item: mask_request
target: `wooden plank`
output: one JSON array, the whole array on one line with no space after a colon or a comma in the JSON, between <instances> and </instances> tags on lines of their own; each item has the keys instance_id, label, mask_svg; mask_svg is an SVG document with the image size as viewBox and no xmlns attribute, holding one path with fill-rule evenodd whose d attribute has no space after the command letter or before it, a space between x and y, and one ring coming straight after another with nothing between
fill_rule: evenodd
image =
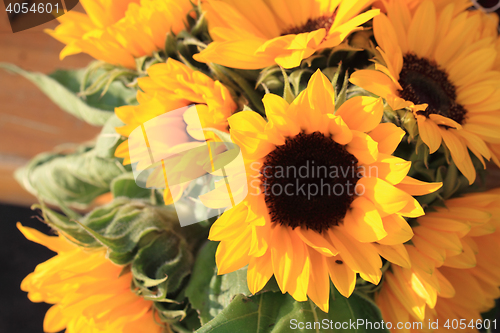
<instances>
[{"instance_id":1,"label":"wooden plank","mask_svg":"<svg viewBox=\"0 0 500 333\"><path fill-rule=\"evenodd\" d=\"M39 153L52 150L56 146L68 142L79 143L92 139L99 132L99 128L89 125L62 111L55 105L34 85L23 77L0 70L0 152L0 171L0 202L5 202L24 205L29 205L37 201L23 190L13 178L12 172L35 155ZM85 54L71 56L60 62L58 53L64 48L62 44L43 32L47 28L53 29L57 26L57 22L53 21L31 29L13 34L9 25L7 15L1 14L0 19L0 62L8 62L27 70L49 73L58 68L68 69L85 67L93 59ZM5 13L3 2L0 8Z\"/></svg>"}]
</instances>

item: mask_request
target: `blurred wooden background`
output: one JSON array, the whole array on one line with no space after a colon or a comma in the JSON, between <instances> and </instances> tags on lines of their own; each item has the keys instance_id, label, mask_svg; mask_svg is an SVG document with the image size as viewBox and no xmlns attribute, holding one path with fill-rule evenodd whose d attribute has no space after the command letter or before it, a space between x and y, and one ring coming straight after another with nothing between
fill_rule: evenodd
<instances>
[{"instance_id":1,"label":"blurred wooden background","mask_svg":"<svg viewBox=\"0 0 500 333\"><path fill-rule=\"evenodd\" d=\"M27 205L35 203L36 199L19 186L13 177L14 170L25 163L36 154L51 150L57 145L67 142L82 142L94 138L100 129L87 124L64 112L55 105L33 84L21 76L12 74L0 69L0 202ZM9 62L27 70L49 73L58 68L78 68L85 67L92 59L88 56L83 54L71 56L60 62L59 54L64 45L43 32L47 27L52 29L57 26L57 22L53 21L34 28L16 33L12 33L3 2L0 3L0 62Z\"/></svg>"}]
</instances>

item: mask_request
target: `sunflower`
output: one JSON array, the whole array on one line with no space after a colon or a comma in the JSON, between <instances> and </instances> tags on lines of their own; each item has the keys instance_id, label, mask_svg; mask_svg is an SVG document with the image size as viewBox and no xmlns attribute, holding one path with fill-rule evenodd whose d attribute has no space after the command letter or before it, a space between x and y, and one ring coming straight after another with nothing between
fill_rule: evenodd
<instances>
[{"instance_id":1,"label":"sunflower","mask_svg":"<svg viewBox=\"0 0 500 333\"><path fill-rule=\"evenodd\" d=\"M343 0L318 0L296 1L270 0L257 0L250 2L243 0L230 1L226 0L207 0L203 4L209 23L209 32L214 41L200 53L193 57L197 60L203 62L213 62L229 67L245 69L258 69L277 64L285 68L291 68L299 66L302 60L309 57L316 51L337 46L352 32L361 29L360 26L378 14L379 10L372 10L359 14L374 0L361 0L357 1Z\"/></svg>"},{"instance_id":2,"label":"sunflower","mask_svg":"<svg viewBox=\"0 0 500 333\"><path fill-rule=\"evenodd\" d=\"M379 46L380 57L376 61L375 70L362 70L354 72L350 79L352 83L384 98L394 110L410 107L417 122L420 137L433 154L444 143L449 150L455 164L471 183L475 180L476 174L468 149L484 164L484 158L491 159L491 152L486 143L500 143L500 132L496 129L500 124L500 72L493 70L497 51L495 47L496 38L481 33L480 15L471 14L467 11L456 11L458 4L452 1L438 10L432 1L424 0L412 11L404 1L392 1L387 4L387 14L382 14L374 18L374 34Z\"/></svg>"},{"instance_id":3,"label":"sunflower","mask_svg":"<svg viewBox=\"0 0 500 333\"><path fill-rule=\"evenodd\" d=\"M46 302L54 305L50 308L46 314L43 326L45 332L58 332L66 328L66 333L104 333L171 332L169 326L160 324L154 314L152 301L147 301L133 292L130 287L132 282L132 273L124 271L124 267L118 266L106 259L104 250L87 252L67 240L62 236L48 236L34 229L25 227L18 223L18 227L27 239L45 246L51 250L57 252L56 256L37 266L34 272L30 274L22 281L21 290L28 292L28 298L33 302Z\"/></svg>"},{"instance_id":4,"label":"sunflower","mask_svg":"<svg viewBox=\"0 0 500 333\"><path fill-rule=\"evenodd\" d=\"M136 68L135 58L153 54L153 52L164 48L166 34L171 31L177 33L185 27L182 20L193 7L189 0L80 0L87 14L74 11L69 11L57 19L62 23L53 30L48 29L44 31L67 46L60 53L61 60L67 56L84 52L99 60L115 65L119 65L129 68Z\"/></svg>"},{"instance_id":5,"label":"sunflower","mask_svg":"<svg viewBox=\"0 0 500 333\"><path fill-rule=\"evenodd\" d=\"M447 320L466 319L468 324L471 319L481 319L480 313L487 311L494 306L494 299L500 297L500 271L496 264L500 259L499 244L500 238L500 213L498 209L500 202L500 188L484 193L469 194L461 198L450 199L445 202L446 208L439 207L434 211L416 219L418 226L412 228L415 234L410 244L405 244L412 266L408 268L392 266L385 276L384 284L376 299L385 320L393 323L417 320L423 322L424 331L430 331L426 325L438 318L441 325L436 332L445 331L443 325Z\"/></svg>"},{"instance_id":6,"label":"sunflower","mask_svg":"<svg viewBox=\"0 0 500 333\"><path fill-rule=\"evenodd\" d=\"M343 296L350 296L355 286L356 274L376 285L381 277L381 257L404 266L408 266L408 256L402 244L411 238L413 234L404 217L416 217L423 214L422 208L412 196L431 193L442 185L421 182L407 176L411 163L391 155L405 133L392 123L380 123L384 111L381 99L369 97L356 97L348 100L335 111L333 86L330 81L318 70L311 78L306 89L290 104L275 94L266 94L263 100L268 122L252 111L242 111L229 118L231 138L241 149L246 168L249 193L243 201L224 213L211 227L209 239L220 241L216 254L218 274L228 273L248 265L247 278L249 290L254 294L261 290L273 274L282 292L287 292L299 301L307 301L307 296L324 311L328 311L330 278Z\"/></svg>"},{"instance_id":7,"label":"sunflower","mask_svg":"<svg viewBox=\"0 0 500 333\"><path fill-rule=\"evenodd\" d=\"M236 111L237 107L228 89L218 81L213 80L201 72L192 70L180 62L169 58L165 64L156 64L148 68L148 76L138 79L139 88L143 89L136 94L139 105L135 106L130 105L116 108L115 113L126 125L115 130L124 137L129 137L133 130L156 117L163 115L167 116L162 120L163 124L158 130L163 142L172 143L170 147L165 147L165 151L178 148L174 147L176 142L180 144L187 142L192 137L198 140L210 139L214 140L218 138L211 132L206 131L201 135L192 129L197 122L204 128L211 128L224 132L228 132L228 125L227 118ZM129 140L125 140L115 151L115 156L123 158L125 165L137 162L137 160L131 161L129 149ZM183 186L175 189L167 188L164 193L165 203L170 204L183 192ZM189 108L181 115L172 112L172 117L168 117L169 112L188 106L196 103L196 113L193 108ZM147 151L140 151L136 156L148 155Z\"/></svg>"}]
</instances>

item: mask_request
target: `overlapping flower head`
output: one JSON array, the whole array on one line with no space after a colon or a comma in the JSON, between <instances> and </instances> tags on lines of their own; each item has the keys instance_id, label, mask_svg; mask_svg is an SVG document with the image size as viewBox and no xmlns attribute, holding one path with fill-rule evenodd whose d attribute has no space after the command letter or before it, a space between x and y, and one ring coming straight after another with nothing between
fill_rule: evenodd
<instances>
[{"instance_id":1,"label":"overlapping flower head","mask_svg":"<svg viewBox=\"0 0 500 333\"><path fill-rule=\"evenodd\" d=\"M26 238L42 245L57 253L57 255L36 267L34 272L28 275L21 284L21 290L28 292L29 299L34 302L46 302L54 305L46 313L43 326L45 332L58 332L65 329L67 333L85 332L100 333L110 332L121 333L131 333L135 332L154 333L171 332L167 324L161 324L155 317L152 301L148 301L131 291L132 273L125 271L123 267L114 264L106 258L104 250L88 252L70 242L62 236L48 236L34 229L17 225Z\"/></svg>"},{"instance_id":2,"label":"overlapping flower head","mask_svg":"<svg viewBox=\"0 0 500 333\"><path fill-rule=\"evenodd\" d=\"M368 21L378 14L378 10L372 10L362 13L373 1L369 0L352 1L334 0L318 0L296 1L268 0L245 1L207 0L202 6L206 10L210 34L214 41L199 54L194 57L197 61L206 62L212 62L233 68L252 69L258 69L277 64L285 68L291 68L299 66L302 60L307 58L319 50L337 46L351 33L359 29L362 24Z\"/></svg>"},{"instance_id":3,"label":"overlapping flower head","mask_svg":"<svg viewBox=\"0 0 500 333\"><path fill-rule=\"evenodd\" d=\"M200 138L195 131L190 131L190 125L196 124L195 120L198 120L202 128L209 128L227 132L228 128L227 118L235 111L237 107L228 89L218 81L212 79L199 71L195 71L178 61L170 59L164 64L158 64L151 66L148 70L149 76L138 79L138 83L142 90L137 93L138 106L124 106L116 109L116 114L126 125L117 129L116 131L127 138L133 130L156 117L167 114L171 111L194 104L197 104L193 112L186 112L181 115L177 114L165 120L162 127L158 129L162 134L162 139L166 144L165 149L179 149L175 143L182 143L188 141L186 137L193 136L198 140L211 139L216 141L217 137L209 132ZM123 164L139 162L130 160L129 141L125 140L116 150L116 156L124 158ZM183 187L173 191L167 187L164 193L165 203L170 204L182 194ZM147 149L138 153L137 156L148 155Z\"/></svg>"},{"instance_id":4,"label":"overlapping flower head","mask_svg":"<svg viewBox=\"0 0 500 333\"><path fill-rule=\"evenodd\" d=\"M500 274L497 264L500 259L499 244L499 232L500 218L498 207L500 200L500 191L496 189L483 193L476 193L445 201L446 208L440 207L422 217L417 218L411 245L406 245L412 264L411 268L402 268L393 265L385 275L382 288L376 299L385 320L393 323L419 321L423 324L420 330L408 328L396 331L409 332L419 331L430 332L446 332L455 320L465 319L465 332L475 332L484 325L481 314L493 308L495 304L494 300L500 296ZM438 319L439 326L429 327L430 322L434 323Z\"/></svg>"},{"instance_id":5,"label":"overlapping flower head","mask_svg":"<svg viewBox=\"0 0 500 333\"><path fill-rule=\"evenodd\" d=\"M60 54L61 60L67 56L84 52L99 60L115 65L131 68L136 68L135 58L153 54L153 52L164 48L166 34L172 30L175 34L185 27L183 19L193 7L189 0L174 1L170 0L80 0L87 14L71 11L59 17L60 25L53 30L46 30L50 35L66 45Z\"/></svg>"},{"instance_id":6,"label":"overlapping flower head","mask_svg":"<svg viewBox=\"0 0 500 333\"><path fill-rule=\"evenodd\" d=\"M459 170L466 176L470 184L474 182L476 175L469 150L484 164L484 159L489 160L493 155L487 144L498 143L500 136L496 128L500 123L500 97L499 91L500 73L494 69L497 52L496 48L497 36L491 36L491 28L488 33L481 33L481 16L464 10L469 5L465 1L442 1L437 4L431 1L418 1L413 9L404 1L388 1L385 5L388 12L373 19L374 34L379 47L380 56L376 61L375 70L363 70L355 72L351 77L351 82L385 99L394 110L409 108L413 113L417 123L419 137L429 148L431 154L437 151L442 144L446 146Z\"/></svg>"},{"instance_id":7,"label":"overlapping flower head","mask_svg":"<svg viewBox=\"0 0 500 333\"><path fill-rule=\"evenodd\" d=\"M306 301L308 296L323 311L327 312L331 279L340 293L347 297L353 292L358 272L363 279L377 285L382 275L382 257L401 265L408 265L408 256L402 244L412 238L412 232L403 217L417 217L424 214L420 204L411 196L431 193L439 188L441 184L421 182L407 176L411 163L391 155L404 135L403 131L391 123L380 124L384 107L380 99L369 97L355 97L348 100L335 111L334 94L331 82L318 70L311 78L306 89L290 105L278 95L268 94L263 98L268 123L255 112L243 111L229 117L231 139L241 147L248 174L249 194L244 201L222 215L211 228L209 239L221 241L215 256L219 274L228 273L248 265L247 281L250 291L257 294L274 274L282 293L287 292L299 301Z\"/></svg>"}]
</instances>

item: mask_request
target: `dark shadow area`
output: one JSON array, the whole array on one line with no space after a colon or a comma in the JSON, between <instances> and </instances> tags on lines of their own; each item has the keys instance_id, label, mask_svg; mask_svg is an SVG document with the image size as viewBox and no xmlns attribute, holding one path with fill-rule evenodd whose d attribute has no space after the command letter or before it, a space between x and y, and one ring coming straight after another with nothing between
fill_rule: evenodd
<instances>
[{"instance_id":1,"label":"dark shadow area","mask_svg":"<svg viewBox=\"0 0 500 333\"><path fill-rule=\"evenodd\" d=\"M49 234L50 230L46 225L35 218L36 212L27 208L0 204L0 221L1 225L0 240L0 332L33 333L43 333L43 318L50 305L43 303L32 303L27 297L27 293L20 290L20 284L24 277L33 271L38 264L54 256L55 253L40 245L27 240L16 227L16 223L20 222L25 226L32 227Z\"/></svg>"}]
</instances>

